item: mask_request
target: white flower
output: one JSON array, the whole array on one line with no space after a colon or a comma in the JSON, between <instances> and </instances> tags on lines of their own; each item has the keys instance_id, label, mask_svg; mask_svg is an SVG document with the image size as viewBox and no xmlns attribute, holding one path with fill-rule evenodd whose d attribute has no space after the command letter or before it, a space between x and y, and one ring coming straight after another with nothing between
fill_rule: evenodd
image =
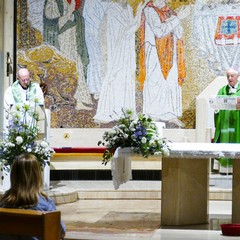
<instances>
[{"instance_id":1,"label":"white flower","mask_svg":"<svg viewBox=\"0 0 240 240\"><path fill-rule=\"evenodd\" d=\"M16 138L16 142L18 146L19 145L23 142L23 138L21 136L17 136Z\"/></svg>"},{"instance_id":2,"label":"white flower","mask_svg":"<svg viewBox=\"0 0 240 240\"><path fill-rule=\"evenodd\" d=\"M142 137L141 141L144 145L147 141L148 140L144 137Z\"/></svg>"},{"instance_id":3,"label":"white flower","mask_svg":"<svg viewBox=\"0 0 240 240\"><path fill-rule=\"evenodd\" d=\"M121 130L121 128L124 129L125 127L125 125L123 124L121 124L118 126Z\"/></svg>"},{"instance_id":4,"label":"white flower","mask_svg":"<svg viewBox=\"0 0 240 240\"><path fill-rule=\"evenodd\" d=\"M115 129L112 129L109 133L110 136L114 136L116 133Z\"/></svg>"},{"instance_id":5,"label":"white flower","mask_svg":"<svg viewBox=\"0 0 240 240\"><path fill-rule=\"evenodd\" d=\"M128 138L128 134L124 134L124 138L127 139Z\"/></svg>"},{"instance_id":6,"label":"white flower","mask_svg":"<svg viewBox=\"0 0 240 240\"><path fill-rule=\"evenodd\" d=\"M41 147L46 148L49 146L47 142L46 141L42 141L40 144Z\"/></svg>"},{"instance_id":7,"label":"white flower","mask_svg":"<svg viewBox=\"0 0 240 240\"><path fill-rule=\"evenodd\" d=\"M165 156L169 156L170 155L170 151L169 150L165 145L162 150L163 152L164 157Z\"/></svg>"},{"instance_id":8,"label":"white flower","mask_svg":"<svg viewBox=\"0 0 240 240\"><path fill-rule=\"evenodd\" d=\"M151 146L155 146L156 144L154 140L155 139L151 139L149 142L150 147Z\"/></svg>"},{"instance_id":9,"label":"white flower","mask_svg":"<svg viewBox=\"0 0 240 240\"><path fill-rule=\"evenodd\" d=\"M15 143L9 142L5 144L5 147L14 147L16 145L14 144Z\"/></svg>"},{"instance_id":10,"label":"white flower","mask_svg":"<svg viewBox=\"0 0 240 240\"><path fill-rule=\"evenodd\" d=\"M135 126L138 122L139 120L139 119L137 116L132 122Z\"/></svg>"}]
</instances>

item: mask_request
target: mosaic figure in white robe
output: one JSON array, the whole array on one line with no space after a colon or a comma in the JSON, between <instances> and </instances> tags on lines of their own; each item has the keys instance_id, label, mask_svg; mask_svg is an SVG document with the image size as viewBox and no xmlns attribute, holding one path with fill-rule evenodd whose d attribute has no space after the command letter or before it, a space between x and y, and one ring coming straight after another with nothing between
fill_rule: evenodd
<instances>
[{"instance_id":1,"label":"mosaic figure in white robe","mask_svg":"<svg viewBox=\"0 0 240 240\"><path fill-rule=\"evenodd\" d=\"M43 14L44 4L44 0L37 0L39 1L33 0L28 0L27 5L28 3L28 19L31 23L31 26L37 29L43 34Z\"/></svg>"},{"instance_id":2,"label":"mosaic figure in white robe","mask_svg":"<svg viewBox=\"0 0 240 240\"><path fill-rule=\"evenodd\" d=\"M140 14L143 6L140 4L137 11L136 17L134 18L133 12L131 7L126 0L109 3L106 13L106 26L107 62L106 66L107 70L101 89L96 115L94 116L95 122L108 122L118 120L122 115L122 109L131 109L135 112L135 77L136 63L135 40L135 33L140 23Z\"/></svg>"},{"instance_id":3,"label":"mosaic figure in white robe","mask_svg":"<svg viewBox=\"0 0 240 240\"><path fill-rule=\"evenodd\" d=\"M93 94L95 99L99 98L100 91L103 79L103 73L102 64L103 58L101 48L100 37L101 33L100 32L100 28L105 11L107 6L107 2L100 0L85 0L84 5L83 11L83 15L85 22L85 33L86 43L88 51L89 57L89 63L87 67L87 83L90 93Z\"/></svg>"}]
</instances>

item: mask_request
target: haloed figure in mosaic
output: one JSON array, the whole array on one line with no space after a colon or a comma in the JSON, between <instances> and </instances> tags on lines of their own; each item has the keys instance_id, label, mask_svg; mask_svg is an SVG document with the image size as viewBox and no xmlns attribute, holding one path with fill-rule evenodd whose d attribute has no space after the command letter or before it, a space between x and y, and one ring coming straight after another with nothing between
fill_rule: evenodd
<instances>
[{"instance_id":1,"label":"haloed figure in mosaic","mask_svg":"<svg viewBox=\"0 0 240 240\"><path fill-rule=\"evenodd\" d=\"M189 11L188 8L181 9L178 14L169 7L164 0L156 0L148 2L143 11L140 32L141 43L140 56L140 86L143 90L143 113L150 115L154 119L158 121L173 121L180 122L176 119L182 115L182 97L181 86L186 75L183 40L183 29L180 24L180 20L189 15Z\"/></svg>"}]
</instances>

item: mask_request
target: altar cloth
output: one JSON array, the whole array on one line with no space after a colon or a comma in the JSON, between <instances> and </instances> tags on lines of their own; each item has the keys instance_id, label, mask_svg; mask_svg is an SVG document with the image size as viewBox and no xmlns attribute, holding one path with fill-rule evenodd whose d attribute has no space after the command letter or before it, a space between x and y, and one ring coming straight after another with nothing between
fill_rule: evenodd
<instances>
[{"instance_id":1,"label":"altar cloth","mask_svg":"<svg viewBox=\"0 0 240 240\"><path fill-rule=\"evenodd\" d=\"M111 164L111 168L113 184L116 191L117 190L121 184L125 183L130 180L132 179L131 159L129 158L132 156L132 152L131 148L117 148L112 159Z\"/></svg>"},{"instance_id":2,"label":"altar cloth","mask_svg":"<svg viewBox=\"0 0 240 240\"><path fill-rule=\"evenodd\" d=\"M218 158L222 157L231 158L240 158L240 144L234 143L190 143L185 142L181 143L169 143L170 151L170 155L167 157L173 157L188 158L192 157L201 158Z\"/></svg>"},{"instance_id":3,"label":"altar cloth","mask_svg":"<svg viewBox=\"0 0 240 240\"><path fill-rule=\"evenodd\" d=\"M233 158L240 158L240 144L230 143L194 143L182 142L176 143L169 143L170 151L170 155L166 158L196 158L196 160L203 158L218 158L222 157ZM133 155L137 155L129 148L118 148L115 153L112 159L112 165L111 165L113 185L116 190L119 189L120 185L132 179L131 158ZM158 158L162 158L162 155L158 154L156 155L152 155Z\"/></svg>"}]
</instances>

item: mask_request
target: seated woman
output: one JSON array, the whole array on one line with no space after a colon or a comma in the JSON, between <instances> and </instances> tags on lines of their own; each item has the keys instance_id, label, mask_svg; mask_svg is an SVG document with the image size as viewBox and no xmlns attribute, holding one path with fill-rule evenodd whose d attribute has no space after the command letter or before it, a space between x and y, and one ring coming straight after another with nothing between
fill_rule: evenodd
<instances>
[{"instance_id":1,"label":"seated woman","mask_svg":"<svg viewBox=\"0 0 240 240\"><path fill-rule=\"evenodd\" d=\"M56 209L55 203L43 192L42 187L43 189L42 174L41 167L35 155L29 153L25 153L27 154L22 154L17 157L16 158L12 165L10 176L11 182L11 189L7 190L0 201L0 207L9 208L13 208L30 209L42 211L55 211ZM66 229L65 225L61 220L61 226L59 226L61 229L61 240L63 240L65 235ZM14 237L4 237L0 236L0 239L30 239L37 240L40 239L36 237L28 238L24 237L20 238Z\"/></svg>"}]
</instances>

